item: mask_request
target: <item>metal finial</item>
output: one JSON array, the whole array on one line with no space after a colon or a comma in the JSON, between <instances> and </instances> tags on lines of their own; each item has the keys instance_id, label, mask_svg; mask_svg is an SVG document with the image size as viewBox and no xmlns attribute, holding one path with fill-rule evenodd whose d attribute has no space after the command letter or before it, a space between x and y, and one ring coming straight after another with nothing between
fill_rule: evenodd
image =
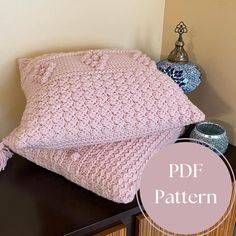
<instances>
[{"instance_id":1,"label":"metal finial","mask_svg":"<svg viewBox=\"0 0 236 236\"><path fill-rule=\"evenodd\" d=\"M189 32L188 31L187 27L182 20L176 27L175 30L175 32L182 36L182 34Z\"/></svg>"},{"instance_id":2,"label":"metal finial","mask_svg":"<svg viewBox=\"0 0 236 236\"><path fill-rule=\"evenodd\" d=\"M175 44L175 49L171 51L171 52L168 57L168 60L174 62L185 62L185 63L189 61L188 56L186 52L183 47L184 47L184 42L182 36L183 34L188 32L188 30L185 24L182 21L176 26L175 31L175 32L179 34L179 37Z\"/></svg>"}]
</instances>

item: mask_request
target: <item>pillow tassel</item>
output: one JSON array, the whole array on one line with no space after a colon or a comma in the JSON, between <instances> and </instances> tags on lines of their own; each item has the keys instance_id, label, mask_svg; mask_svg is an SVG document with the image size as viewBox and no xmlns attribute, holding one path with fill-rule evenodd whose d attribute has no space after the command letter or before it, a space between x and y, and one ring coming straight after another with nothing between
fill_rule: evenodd
<instances>
[{"instance_id":1,"label":"pillow tassel","mask_svg":"<svg viewBox=\"0 0 236 236\"><path fill-rule=\"evenodd\" d=\"M7 164L8 159L10 159L12 157L13 153L1 142L0 143L0 171L4 170Z\"/></svg>"}]
</instances>

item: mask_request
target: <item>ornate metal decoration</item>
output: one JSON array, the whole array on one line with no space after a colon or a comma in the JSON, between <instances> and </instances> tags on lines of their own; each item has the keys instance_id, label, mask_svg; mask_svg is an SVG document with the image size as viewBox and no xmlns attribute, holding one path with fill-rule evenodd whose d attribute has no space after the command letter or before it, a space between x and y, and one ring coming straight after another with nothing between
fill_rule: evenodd
<instances>
[{"instance_id":1,"label":"ornate metal decoration","mask_svg":"<svg viewBox=\"0 0 236 236\"><path fill-rule=\"evenodd\" d=\"M183 21L182 21L176 26L175 31L175 33L178 33L181 37L182 35L183 34L188 32L187 26L185 25Z\"/></svg>"},{"instance_id":2,"label":"ornate metal decoration","mask_svg":"<svg viewBox=\"0 0 236 236\"><path fill-rule=\"evenodd\" d=\"M185 63L189 61L188 56L186 52L183 47L184 47L184 42L182 36L183 34L188 32L188 30L185 24L181 21L176 27L174 32L179 34L179 37L175 44L175 49L171 51L171 52L168 57L168 60L174 62L185 62Z\"/></svg>"}]
</instances>

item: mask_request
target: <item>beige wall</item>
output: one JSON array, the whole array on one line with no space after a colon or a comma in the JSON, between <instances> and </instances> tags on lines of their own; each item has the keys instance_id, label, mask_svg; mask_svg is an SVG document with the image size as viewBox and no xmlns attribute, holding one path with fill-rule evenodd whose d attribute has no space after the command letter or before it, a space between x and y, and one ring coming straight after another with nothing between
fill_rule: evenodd
<instances>
[{"instance_id":1,"label":"beige wall","mask_svg":"<svg viewBox=\"0 0 236 236\"><path fill-rule=\"evenodd\" d=\"M186 48L192 61L201 65L204 71L205 78L200 88L190 95L191 100L197 104L206 114L208 119L220 121L226 128L232 143L236 145L236 29L235 25L236 21L236 1L234 0L172 0L166 0L162 53L162 57L166 57L172 48L176 39L176 34L173 33L173 29L178 22L182 20L186 23L189 29L189 33L185 36Z\"/></svg>"},{"instance_id":2,"label":"beige wall","mask_svg":"<svg viewBox=\"0 0 236 236\"><path fill-rule=\"evenodd\" d=\"M0 0L0 27L1 31L0 42L0 138L6 135L19 123L25 104L24 97L20 89L18 72L15 60L18 57L37 55L41 53L56 51L63 51L105 47L138 48L143 50L154 58L159 58L161 47L162 32L164 9L164 0L60 0L22 0L18 1Z\"/></svg>"}]
</instances>

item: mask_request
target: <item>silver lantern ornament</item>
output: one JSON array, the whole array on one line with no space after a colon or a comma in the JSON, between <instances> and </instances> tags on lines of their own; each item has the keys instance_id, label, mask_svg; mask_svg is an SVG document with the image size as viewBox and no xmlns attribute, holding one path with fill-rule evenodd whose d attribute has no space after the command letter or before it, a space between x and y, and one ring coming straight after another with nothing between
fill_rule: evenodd
<instances>
[{"instance_id":1,"label":"silver lantern ornament","mask_svg":"<svg viewBox=\"0 0 236 236\"><path fill-rule=\"evenodd\" d=\"M171 52L166 60L163 60L159 62L157 62L157 68L161 71L166 74L170 77L182 88L185 93L187 93L191 92L196 89L201 82L202 75L200 70L198 66L197 65L190 62L187 53L184 48L184 43L182 35L188 32L188 30L185 24L181 21L176 27L175 29L175 33L178 33L179 37L175 44L175 47Z\"/></svg>"}]
</instances>

